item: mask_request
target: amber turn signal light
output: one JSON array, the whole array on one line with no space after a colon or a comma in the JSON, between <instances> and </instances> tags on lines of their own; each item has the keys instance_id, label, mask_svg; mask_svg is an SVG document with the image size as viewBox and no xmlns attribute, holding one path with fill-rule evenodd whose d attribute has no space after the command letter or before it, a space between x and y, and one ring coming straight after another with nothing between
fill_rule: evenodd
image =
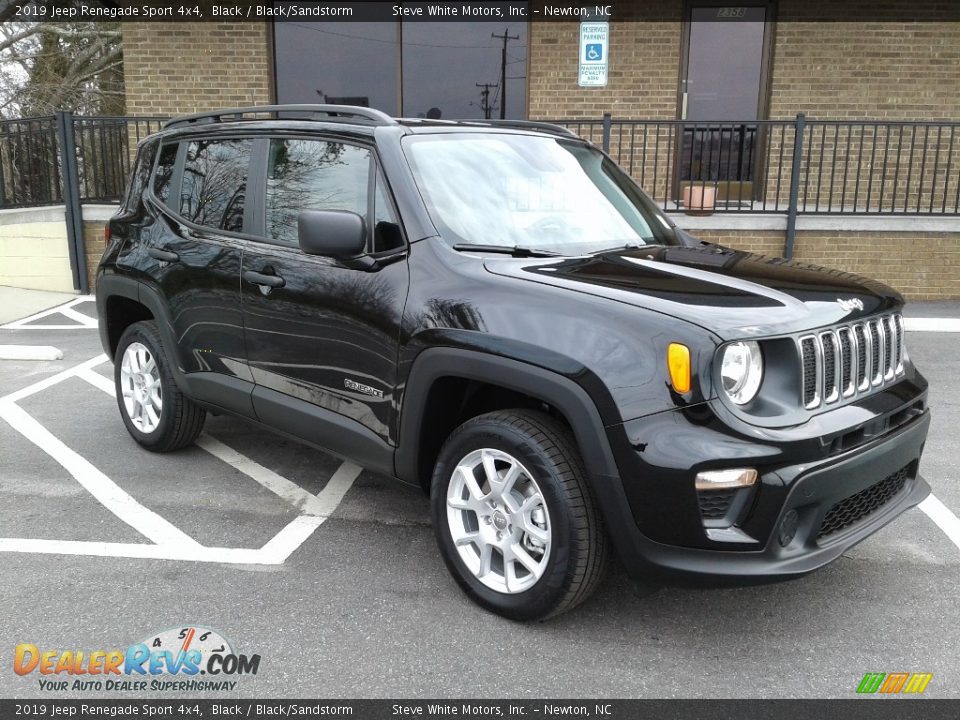
<instances>
[{"instance_id":1,"label":"amber turn signal light","mask_svg":"<svg viewBox=\"0 0 960 720\"><path fill-rule=\"evenodd\" d=\"M670 343L668 347L667 362L672 385L674 390L679 393L686 393L690 391L691 385L691 370L690 351L688 347L679 343Z\"/></svg>"}]
</instances>

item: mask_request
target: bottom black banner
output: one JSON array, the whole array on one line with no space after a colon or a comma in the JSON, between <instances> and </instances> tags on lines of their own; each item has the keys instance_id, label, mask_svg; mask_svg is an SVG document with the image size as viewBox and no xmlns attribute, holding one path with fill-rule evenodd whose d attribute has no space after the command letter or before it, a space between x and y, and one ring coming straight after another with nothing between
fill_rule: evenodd
<instances>
[{"instance_id":1,"label":"bottom black banner","mask_svg":"<svg viewBox=\"0 0 960 720\"><path fill-rule=\"evenodd\" d=\"M915 699L905 700L872 698L851 700L545 700L202 700L0 700L1 720L63 718L167 718L190 720L201 718L233 719L237 718L348 717L372 720L406 718L583 718L614 720L641 718L677 720L708 718L712 720L774 720L838 718L845 720L883 720L890 718L957 719L960 715L960 700Z\"/></svg>"}]
</instances>

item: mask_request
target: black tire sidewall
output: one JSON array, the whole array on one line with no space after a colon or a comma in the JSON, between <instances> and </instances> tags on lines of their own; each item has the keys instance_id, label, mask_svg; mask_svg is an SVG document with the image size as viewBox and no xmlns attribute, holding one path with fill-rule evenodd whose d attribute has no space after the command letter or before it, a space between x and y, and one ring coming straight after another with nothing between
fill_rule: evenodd
<instances>
[{"instance_id":1,"label":"black tire sidewall","mask_svg":"<svg viewBox=\"0 0 960 720\"><path fill-rule=\"evenodd\" d=\"M535 441L517 428L491 420L483 419L478 423L465 425L452 436L443 447L435 467L431 489L431 508L432 520L441 554L449 570L462 589L481 606L512 619L525 620L541 618L549 614L562 600L573 577L573 564L571 554L575 552L573 527L568 499L558 475L558 469ZM546 571L533 587L521 593L513 594L500 593L484 585L464 564L453 542L448 523L446 499L452 473L458 461L471 452L481 448L494 448L508 453L521 462L534 477L544 498L550 518L551 550Z\"/></svg>"},{"instance_id":2,"label":"black tire sidewall","mask_svg":"<svg viewBox=\"0 0 960 720\"><path fill-rule=\"evenodd\" d=\"M149 449L160 448L174 432L176 409L173 405L177 400L177 389L168 368L165 354L154 329L147 322L138 322L128 327L120 338L115 356L114 369L114 378L118 405L123 422L131 436L142 446ZM157 364L161 387L162 406L159 425L152 433L144 433L137 428L129 417L122 398L120 377L123 356L128 346L136 342L143 344L149 351Z\"/></svg>"}]
</instances>

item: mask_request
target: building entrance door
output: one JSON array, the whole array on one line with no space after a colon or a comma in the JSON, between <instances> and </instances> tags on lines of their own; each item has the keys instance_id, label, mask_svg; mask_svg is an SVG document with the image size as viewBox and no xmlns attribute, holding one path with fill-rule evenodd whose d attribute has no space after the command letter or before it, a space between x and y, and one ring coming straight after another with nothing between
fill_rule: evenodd
<instances>
[{"instance_id":1,"label":"building entrance door","mask_svg":"<svg viewBox=\"0 0 960 720\"><path fill-rule=\"evenodd\" d=\"M733 204L753 198L755 177L763 138L756 121L766 116L767 92L767 62L771 40L773 4L764 0L731 6L705 0L692 0L687 5L678 116L686 122L681 127L677 145L675 194L680 201L689 200L689 186L715 187L717 203Z\"/></svg>"}]
</instances>

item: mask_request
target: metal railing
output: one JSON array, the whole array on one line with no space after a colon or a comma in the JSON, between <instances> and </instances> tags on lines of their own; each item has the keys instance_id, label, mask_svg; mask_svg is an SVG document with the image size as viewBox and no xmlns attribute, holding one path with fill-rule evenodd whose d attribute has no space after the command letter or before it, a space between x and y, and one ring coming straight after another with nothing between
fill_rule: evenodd
<instances>
[{"instance_id":1,"label":"metal railing","mask_svg":"<svg viewBox=\"0 0 960 720\"><path fill-rule=\"evenodd\" d=\"M727 213L898 215L960 215L960 122L852 121L810 120L799 114L795 119L721 123L672 120L615 119L608 114L601 119L553 120L607 150L666 210L688 210L692 198L703 204L703 189L712 194L713 211ZM62 133L55 116L0 121L0 208L63 204L64 132L71 134L80 202L116 202L122 198L139 139L160 129L164 117L80 117L64 112L66 130Z\"/></svg>"},{"instance_id":2,"label":"metal railing","mask_svg":"<svg viewBox=\"0 0 960 720\"><path fill-rule=\"evenodd\" d=\"M0 121L0 207L22 207L62 203L62 191L59 160L59 149L54 116Z\"/></svg>"},{"instance_id":3,"label":"metal railing","mask_svg":"<svg viewBox=\"0 0 960 720\"><path fill-rule=\"evenodd\" d=\"M787 215L784 256L791 259L799 214L960 216L960 122L853 121L809 120L801 114L794 119L739 122L706 122L616 119L606 114L600 119L564 119L552 121L603 147L664 209L697 213L763 213ZM75 287L87 291L81 203L109 203L121 201L140 139L160 129L165 117L76 117L68 111L49 116L0 121L0 209L63 204Z\"/></svg>"},{"instance_id":4,"label":"metal railing","mask_svg":"<svg viewBox=\"0 0 960 720\"><path fill-rule=\"evenodd\" d=\"M79 117L65 112L49 116L0 121L0 208L13 208L63 204L65 200L64 188L65 162L74 162L77 186L76 193L81 202L116 202L122 199L139 140L158 130L164 118L127 117ZM72 148L73 153L64 153L65 146Z\"/></svg>"},{"instance_id":5,"label":"metal railing","mask_svg":"<svg viewBox=\"0 0 960 720\"><path fill-rule=\"evenodd\" d=\"M607 115L601 120L554 120L604 148L667 210L687 210L691 195L702 203L704 189L712 196L714 212L736 213L960 216L960 122L854 121L810 120L799 114L795 119L721 123L715 122L620 120Z\"/></svg>"}]
</instances>

